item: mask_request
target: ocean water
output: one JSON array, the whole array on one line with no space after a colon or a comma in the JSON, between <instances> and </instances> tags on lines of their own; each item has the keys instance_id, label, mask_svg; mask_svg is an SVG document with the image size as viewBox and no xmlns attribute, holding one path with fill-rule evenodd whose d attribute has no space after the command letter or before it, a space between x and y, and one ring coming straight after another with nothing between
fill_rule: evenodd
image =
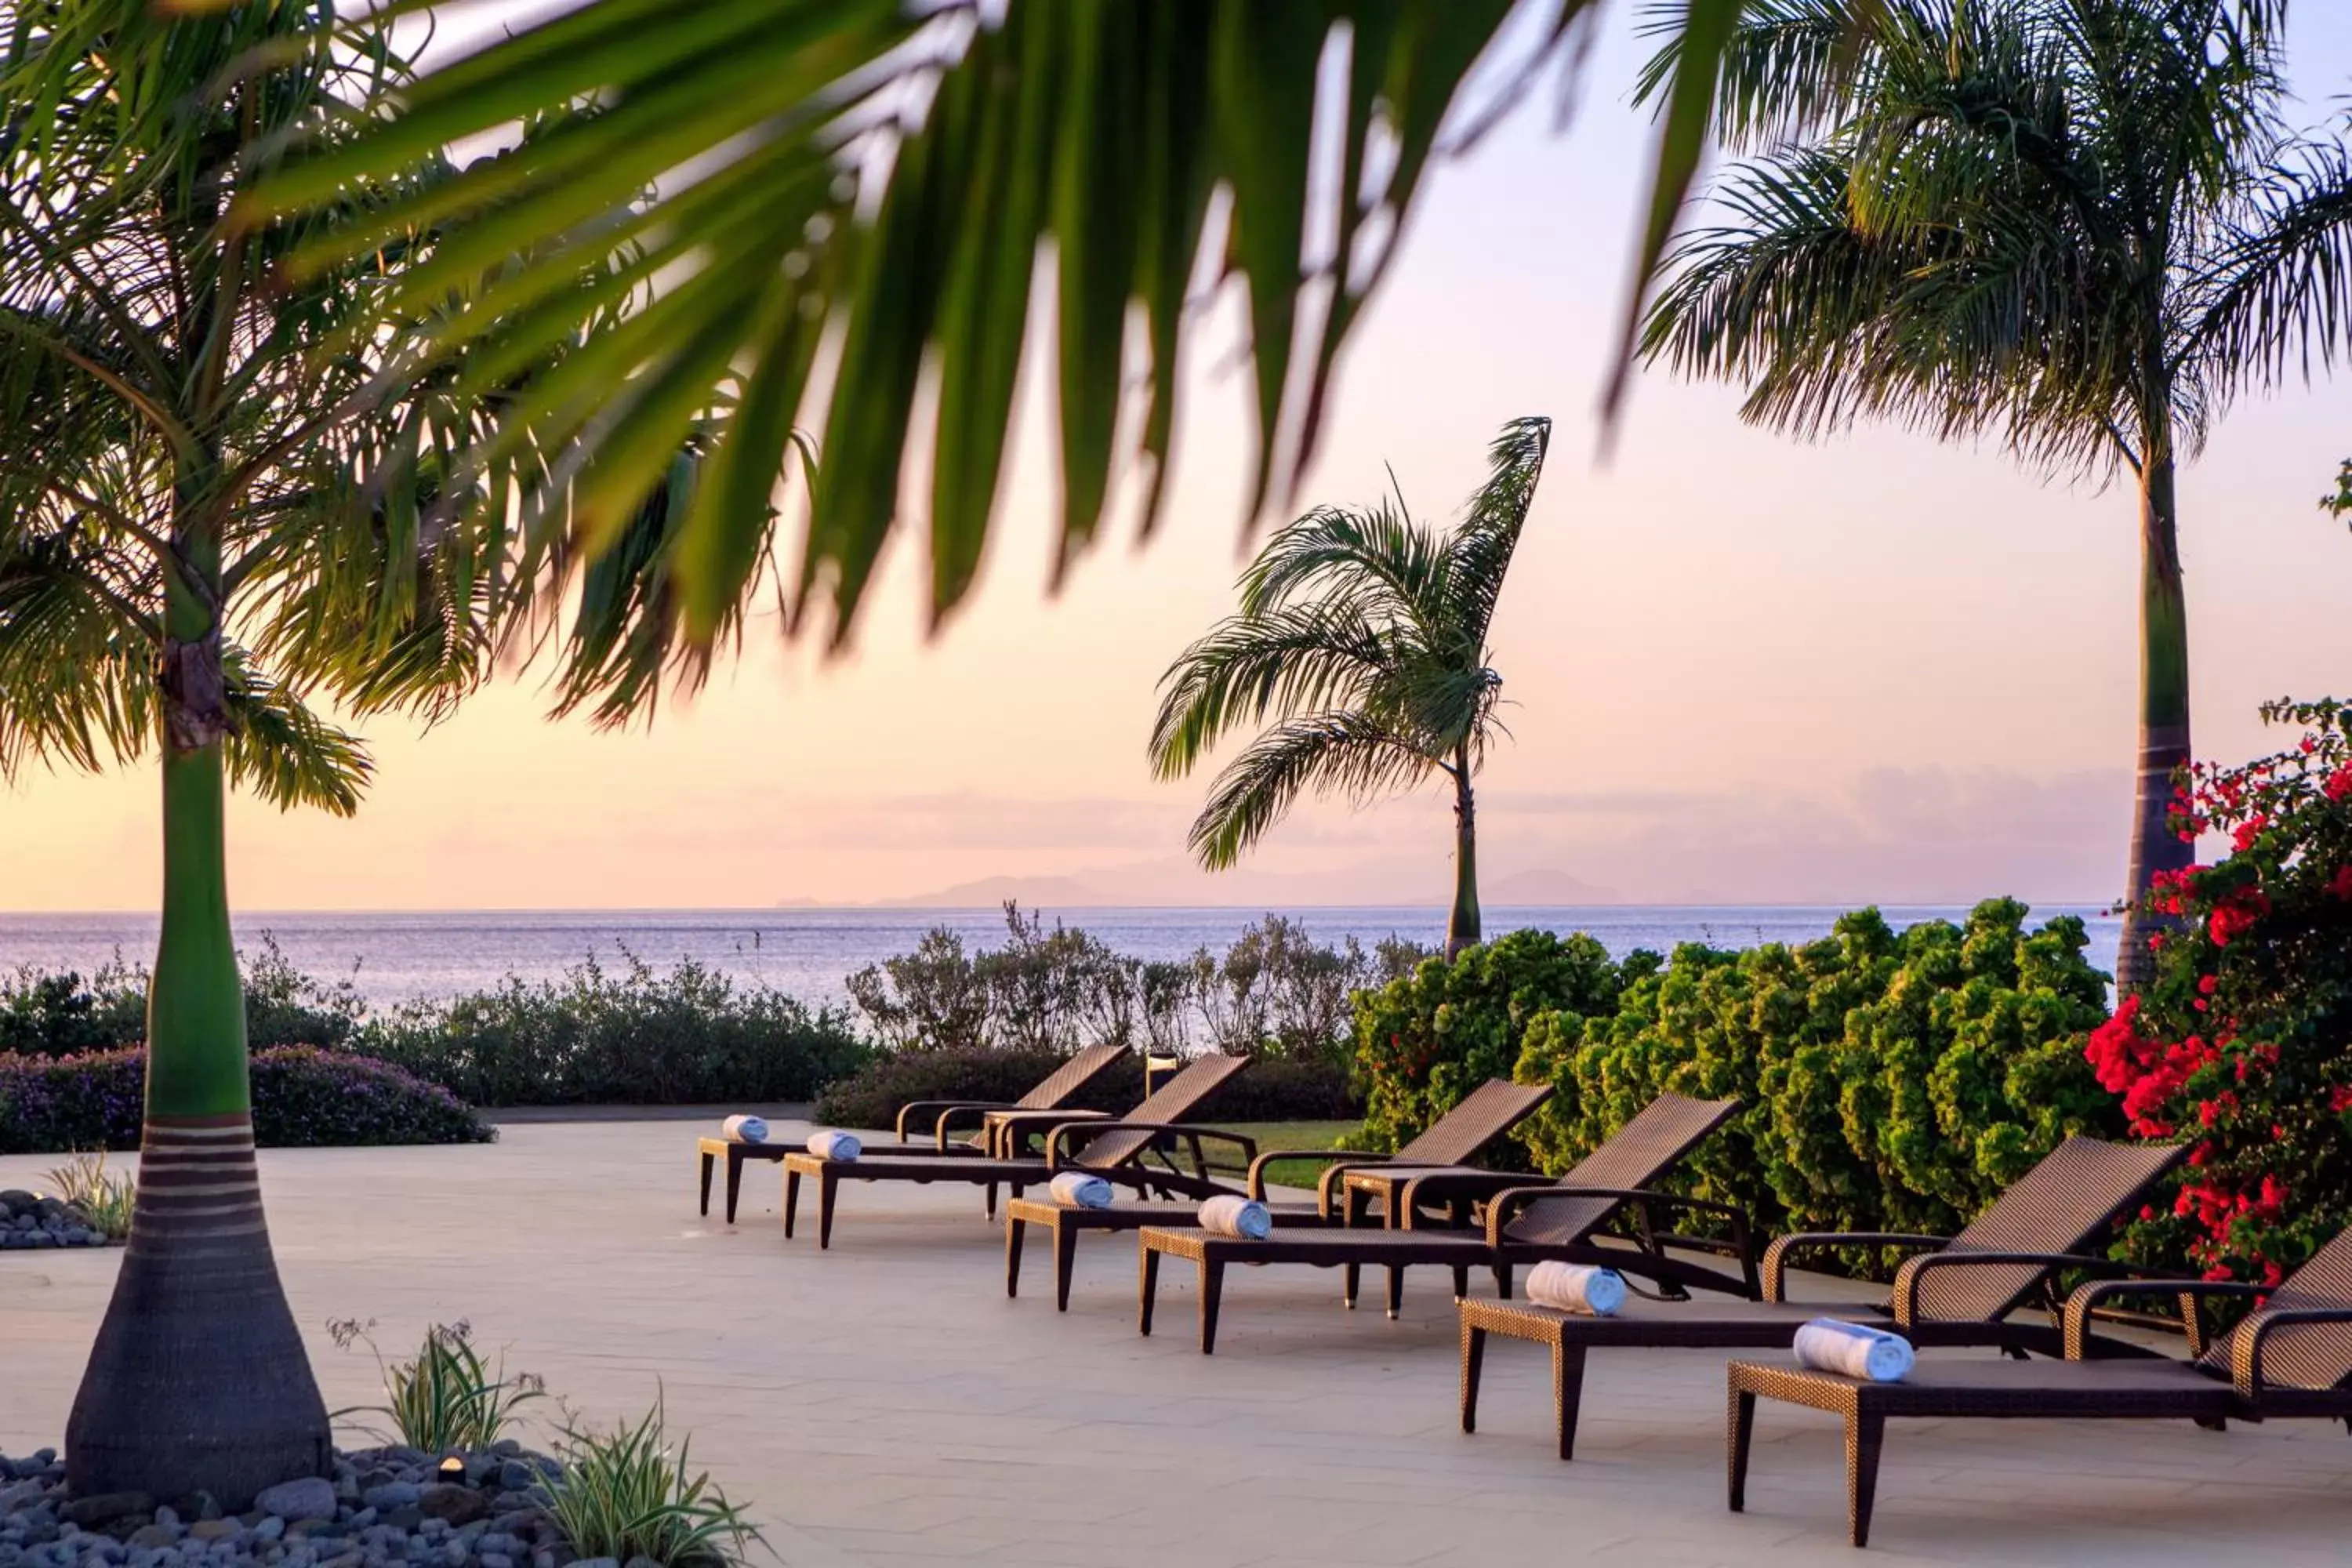
<instances>
[{"instance_id":1,"label":"ocean water","mask_svg":"<svg viewBox=\"0 0 2352 1568\"><path fill-rule=\"evenodd\" d=\"M733 976L778 987L813 1005L846 1003L845 975L913 947L926 931L942 925L961 934L968 950L1000 943L1005 926L999 910L796 909L789 910L384 912L247 912L236 918L237 941L248 952L270 937L298 968L323 980L350 980L378 1006L492 987L510 973L530 980L555 977L583 960L617 967L632 956L662 970L688 958ZM1528 927L1592 933L1616 956L1643 946L1663 952L1689 940L1727 947L1810 941L1828 933L1841 909L1784 906L1594 906L1486 910L1490 934ZM157 923L152 913L0 913L0 969L91 970L116 955L143 964L152 956ZM1117 951L1156 961L1181 958L1204 946L1220 951L1261 912L1235 908L1088 908L1043 913L1089 931ZM1330 907L1283 910L1327 943L1352 934L1368 947L1391 933L1434 945L1444 938L1444 910L1429 907ZM2059 905L2035 910L2036 921L2062 912L2085 918L2094 963L2110 966L2120 923L2096 906ZM1884 906L1891 925L1963 918L1961 906Z\"/></svg>"}]
</instances>

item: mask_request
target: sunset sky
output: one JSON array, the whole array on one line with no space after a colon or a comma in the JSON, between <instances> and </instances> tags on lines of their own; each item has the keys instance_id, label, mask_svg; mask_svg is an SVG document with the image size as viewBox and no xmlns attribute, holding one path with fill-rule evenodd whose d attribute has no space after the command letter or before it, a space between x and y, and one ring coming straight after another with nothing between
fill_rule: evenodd
<instances>
[{"instance_id":1,"label":"sunset sky","mask_svg":"<svg viewBox=\"0 0 2352 1568\"><path fill-rule=\"evenodd\" d=\"M2135 731L2137 556L2130 491L2042 480L1993 448L1949 447L1887 428L1807 447L1738 425L1734 390L1644 377L1605 459L1592 410L1621 310L1647 132L1625 97L1641 49L1615 7L1565 136L1539 101L1433 178L1402 259L1345 360L1328 437L1301 501L1375 500L1391 464L1415 511L1446 519L1480 477L1485 442L1507 417L1546 412L1559 422L1551 461L1494 632L1512 733L1483 776L1481 863L1489 886L1545 873L1639 901L2105 900L2120 890ZM942 634L925 637L919 542L897 542L852 655L832 662L757 626L742 659L698 699L625 735L547 722L537 677L493 689L438 731L373 722L380 781L355 821L239 804L232 814L232 892L247 910L711 906L893 900L991 876L1071 876L1108 900L1292 903L1442 898L1449 878L1445 802L1435 793L1357 814L1339 805L1301 811L1240 873L1213 879L1181 865L1183 830L1206 781L1155 785L1143 757L1159 672L1231 605L1244 455L1244 383L1214 346L1199 356L1169 518L1148 548L1112 539L1047 597L1051 450L1043 397L1032 396L983 586ZM2352 693L2352 536L2315 506L2352 447L2352 375L2238 406L2181 485L2199 754L2231 759L2269 747L2253 710L2268 696ZM157 788L152 767L113 776L33 775L0 795L0 909L146 909L158 897ZM2352 7L2301 5L2287 58L2315 121L2352 89Z\"/></svg>"}]
</instances>

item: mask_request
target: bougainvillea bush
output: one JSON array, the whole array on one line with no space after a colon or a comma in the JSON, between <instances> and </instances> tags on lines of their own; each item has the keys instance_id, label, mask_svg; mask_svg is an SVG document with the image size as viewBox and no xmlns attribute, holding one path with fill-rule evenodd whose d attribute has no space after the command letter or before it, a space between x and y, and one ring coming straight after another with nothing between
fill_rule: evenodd
<instances>
[{"instance_id":1,"label":"bougainvillea bush","mask_svg":"<svg viewBox=\"0 0 2352 1568\"><path fill-rule=\"evenodd\" d=\"M488 1142L496 1132L446 1090L378 1060L297 1045L257 1050L250 1060L256 1142L265 1147L452 1143ZM139 1147L144 1092L145 1052L139 1047L53 1058L0 1054L0 1154Z\"/></svg>"},{"instance_id":2,"label":"bougainvillea bush","mask_svg":"<svg viewBox=\"0 0 2352 1568\"><path fill-rule=\"evenodd\" d=\"M1524 1131L1544 1170L1565 1170L1663 1091L1742 1100L1742 1114L1683 1164L1682 1190L1739 1207L1768 1230L1895 1230L1950 1234L2067 1134L2118 1131L2119 1118L2081 1057L2084 1037L2105 1015L2105 976L2086 960L2083 922L2063 916L2030 931L2026 905L1995 899L1978 905L1962 925L1927 921L1895 933L1874 909L1842 916L1829 937L1797 947L1774 942L1733 952L1686 943L1663 970L1631 980L1612 1016L1546 1015L1528 1027L1516 1076L1556 1084L1555 1097Z\"/></svg>"},{"instance_id":3,"label":"bougainvillea bush","mask_svg":"<svg viewBox=\"0 0 2352 1568\"><path fill-rule=\"evenodd\" d=\"M2171 923L2155 935L2155 977L2092 1036L2086 1056L2138 1135L2194 1139L2177 1199L2147 1210L2128 1238L2135 1255L2155 1264L2188 1261L2210 1279L2272 1284L2352 1220L2352 707L2334 700L2265 705L2265 721L2305 729L2298 743L2284 752L2231 769L2201 764L2181 782L2172 815L2175 830L2192 842L2207 833L2229 835L2226 857L2159 879L2149 904Z\"/></svg>"},{"instance_id":4,"label":"bougainvillea bush","mask_svg":"<svg viewBox=\"0 0 2352 1568\"><path fill-rule=\"evenodd\" d=\"M1539 1014L1560 1010L1580 1015L1613 1013L1626 974L1597 940L1582 932L1563 938L1544 931L1524 930L1463 950L1454 960L1428 957L1410 973L1355 995L1355 1065L1365 1104L1367 1144L1375 1150L1398 1148L1488 1078L1510 1077L1528 1024ZM1655 967L1656 955L1644 953L1628 960L1634 969Z\"/></svg>"}]
</instances>

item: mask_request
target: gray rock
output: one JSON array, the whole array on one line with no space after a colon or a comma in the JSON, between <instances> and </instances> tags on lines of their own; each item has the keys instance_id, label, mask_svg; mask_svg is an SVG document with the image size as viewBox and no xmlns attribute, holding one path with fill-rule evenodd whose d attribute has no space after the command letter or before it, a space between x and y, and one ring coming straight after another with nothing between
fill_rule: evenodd
<instances>
[{"instance_id":1,"label":"gray rock","mask_svg":"<svg viewBox=\"0 0 2352 1568\"><path fill-rule=\"evenodd\" d=\"M383 1510L415 1504L418 1500L422 1489L416 1483L396 1480L370 1487L362 1494L362 1500L370 1507Z\"/></svg>"},{"instance_id":2,"label":"gray rock","mask_svg":"<svg viewBox=\"0 0 2352 1568\"><path fill-rule=\"evenodd\" d=\"M192 1538L207 1542L221 1540L232 1540L245 1533L245 1527L236 1521L218 1519L200 1521L190 1526L187 1531Z\"/></svg>"},{"instance_id":3,"label":"gray rock","mask_svg":"<svg viewBox=\"0 0 2352 1568\"><path fill-rule=\"evenodd\" d=\"M36 1479L27 1479L5 1487L0 1487L0 1514L7 1513L38 1500L47 1494L47 1483Z\"/></svg>"},{"instance_id":4,"label":"gray rock","mask_svg":"<svg viewBox=\"0 0 2352 1568\"><path fill-rule=\"evenodd\" d=\"M133 1491L94 1494L68 1501L60 1511L60 1518L85 1527L120 1518L129 1514L152 1512L154 1500L147 1494Z\"/></svg>"},{"instance_id":5,"label":"gray rock","mask_svg":"<svg viewBox=\"0 0 2352 1568\"><path fill-rule=\"evenodd\" d=\"M455 1484L437 1483L423 1488L415 1500L416 1505L427 1517L446 1520L452 1525L463 1525L481 1518L488 1511L486 1500L473 1488Z\"/></svg>"},{"instance_id":6,"label":"gray rock","mask_svg":"<svg viewBox=\"0 0 2352 1568\"><path fill-rule=\"evenodd\" d=\"M663 1568L657 1561L647 1556L639 1555L631 1557L625 1565L625 1568Z\"/></svg>"},{"instance_id":7,"label":"gray rock","mask_svg":"<svg viewBox=\"0 0 2352 1568\"><path fill-rule=\"evenodd\" d=\"M133 1548L160 1548L171 1545L180 1538L180 1531L176 1526L167 1526L158 1523L151 1523L134 1531L129 1538L125 1545Z\"/></svg>"},{"instance_id":8,"label":"gray rock","mask_svg":"<svg viewBox=\"0 0 2352 1568\"><path fill-rule=\"evenodd\" d=\"M321 1478L307 1477L280 1483L259 1492L254 1505L267 1514L278 1516L287 1521L331 1519L338 1510L334 1484Z\"/></svg>"},{"instance_id":9,"label":"gray rock","mask_svg":"<svg viewBox=\"0 0 2352 1568\"><path fill-rule=\"evenodd\" d=\"M623 1568L618 1558L608 1557L577 1559L572 1568Z\"/></svg>"},{"instance_id":10,"label":"gray rock","mask_svg":"<svg viewBox=\"0 0 2352 1568\"><path fill-rule=\"evenodd\" d=\"M259 1521L252 1532L256 1540L263 1542L275 1542L282 1538L286 1526L286 1521L273 1512Z\"/></svg>"}]
</instances>

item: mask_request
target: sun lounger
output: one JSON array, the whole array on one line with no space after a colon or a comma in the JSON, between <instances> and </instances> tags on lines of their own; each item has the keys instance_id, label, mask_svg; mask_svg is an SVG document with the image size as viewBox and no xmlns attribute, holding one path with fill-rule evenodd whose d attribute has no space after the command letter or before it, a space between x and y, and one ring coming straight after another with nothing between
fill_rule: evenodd
<instances>
[{"instance_id":1,"label":"sun lounger","mask_svg":"<svg viewBox=\"0 0 2352 1568\"><path fill-rule=\"evenodd\" d=\"M1337 1203L1338 1179L1354 1170L1378 1167L1399 1176L1459 1166L1537 1110L1552 1092L1549 1085L1525 1085L1496 1079L1485 1083L1393 1155L1347 1150L1280 1150L1257 1152L1248 1170L1245 1187L1222 1189L1265 1202L1277 1226L1318 1226L1338 1221L1350 1224L1361 1217L1361 1204L1343 1211ZM1066 1310L1076 1244L1081 1234L1136 1231L1147 1226L1188 1224L1192 1216L1164 1203L1119 1203L1107 1208L1082 1208L1039 1198L1014 1198L1006 1206L1006 1292L1017 1298L1025 1229L1034 1224L1046 1229L1055 1261L1057 1310ZM1314 1159L1332 1162L1321 1173L1318 1199L1313 1202L1268 1200L1264 1174L1276 1162Z\"/></svg>"},{"instance_id":2,"label":"sun lounger","mask_svg":"<svg viewBox=\"0 0 2352 1568\"><path fill-rule=\"evenodd\" d=\"M1119 1121L1068 1122L1051 1133L1046 1159L1018 1159L992 1155L885 1155L847 1162L825 1160L805 1151L789 1153L784 1162L783 1220L787 1237L793 1236L799 1191L803 1177L817 1183L820 1247L829 1247L838 1187L842 1182L960 1182L985 1187L985 1213L993 1219L999 1186L1010 1187L1016 1196L1028 1185L1045 1185L1057 1169L1076 1165L1120 1184L1171 1194L1210 1195L1223 1185L1178 1168L1163 1152L1180 1142L1191 1143L1197 1170L1202 1140L1213 1138L1237 1143L1251 1156L1256 1152L1254 1141L1212 1129L1179 1125L1198 1112L1213 1092L1249 1064L1247 1058L1211 1054L1191 1059L1183 1068ZM1159 1164L1146 1162L1156 1152L1163 1155Z\"/></svg>"},{"instance_id":3,"label":"sun lounger","mask_svg":"<svg viewBox=\"0 0 2352 1568\"><path fill-rule=\"evenodd\" d=\"M2047 1155L1956 1237L1813 1234L1780 1237L1764 1252L1763 1300L1649 1301L1633 1296L1615 1317L1576 1315L1519 1301L1465 1300L1460 1305L1462 1430L1474 1431L1486 1341L1491 1333L1536 1342L1550 1349L1559 1457L1571 1458L1586 1352L1601 1347L1784 1349L1803 1322L1823 1316L1885 1321L1918 1345L1990 1345L2018 1352L2063 1353L2063 1331L2053 1322L2018 1317L2065 1268L2113 1271L2105 1259L2082 1256L2184 1152L2178 1145L2115 1144L2074 1136ZM1877 1309L1856 1303L1793 1302L1786 1299L1786 1271L1791 1256L1837 1246L1929 1247L1935 1249L1907 1263L1890 1302Z\"/></svg>"},{"instance_id":4,"label":"sun lounger","mask_svg":"<svg viewBox=\"0 0 2352 1568\"><path fill-rule=\"evenodd\" d=\"M866 1156L929 1153L956 1154L992 1152L996 1127L985 1120L992 1113L1054 1111L1127 1054L1123 1047L1097 1046L1076 1053L1011 1106L997 1102L939 1100L908 1102L898 1112L896 1142L866 1144ZM725 1163L725 1218L730 1225L735 1222L743 1164L751 1160L780 1162L801 1146L785 1142L748 1142L719 1136L698 1139L699 1214L709 1215L715 1166ZM950 1137L962 1125L976 1125L980 1129L971 1142ZM928 1142L909 1138L929 1118L933 1134Z\"/></svg>"},{"instance_id":5,"label":"sun lounger","mask_svg":"<svg viewBox=\"0 0 2352 1568\"><path fill-rule=\"evenodd\" d=\"M1193 1227L1150 1227L1140 1232L1139 1330L1150 1334L1161 1257L1188 1258L1199 1269L1201 1346L1212 1354L1226 1265L1300 1263L1344 1269L1343 1300L1353 1307L1362 1267L1387 1268L1389 1316L1400 1310L1402 1269L1418 1265L1450 1268L1457 1297L1465 1296L1471 1268L1488 1268L1507 1296L1514 1266L1550 1258L1612 1267L1678 1290L1695 1284L1752 1298L1759 1290L1746 1219L1728 1207L1650 1190L1679 1161L1738 1110L1737 1100L1701 1101L1669 1093L1661 1096L1554 1184L1509 1187L1490 1195L1484 1234L1416 1227L1414 1215L1465 1182L1496 1181L1493 1173L1433 1172L1408 1182L1400 1196L1403 1228L1284 1228L1265 1241L1234 1240ZM1671 1236L1658 1229L1658 1215L1675 1209L1710 1215L1732 1232L1727 1237ZM1735 1258L1741 1272L1736 1277L1666 1254L1669 1247ZM1629 1215L1632 1233L1612 1245L1602 1239Z\"/></svg>"},{"instance_id":6,"label":"sun lounger","mask_svg":"<svg viewBox=\"0 0 2352 1568\"><path fill-rule=\"evenodd\" d=\"M2346 1231L2269 1292L2241 1283L2139 1279L2095 1280L2077 1288L2063 1307L2068 1359L2058 1363L1923 1362L1904 1381L1874 1384L1785 1363L1731 1363L1727 1370L1729 1410L1728 1503L1742 1511L1757 1399L1764 1396L1840 1415L1845 1425L1850 1537L1856 1547L1867 1544L1885 1423L1890 1418L2179 1419L2219 1429L2231 1418L2352 1418L2352 1232ZM2192 1360L2114 1359L2110 1344L2089 1336L2091 1315L2107 1303L2126 1297L2178 1297ZM2227 1334L2209 1340L2199 1304L2218 1298L2254 1299L2262 1303Z\"/></svg>"}]
</instances>

